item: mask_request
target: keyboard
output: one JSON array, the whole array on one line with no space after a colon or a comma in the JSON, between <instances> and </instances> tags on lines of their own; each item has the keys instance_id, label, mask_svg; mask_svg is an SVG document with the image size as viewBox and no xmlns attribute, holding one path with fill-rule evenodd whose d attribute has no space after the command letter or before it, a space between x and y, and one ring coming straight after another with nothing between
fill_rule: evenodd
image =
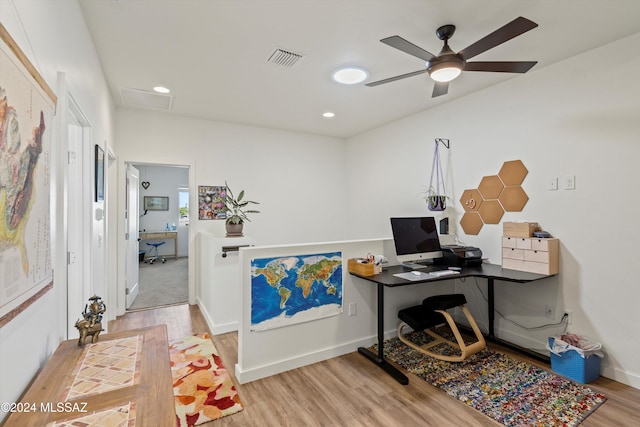
<instances>
[{"instance_id":1,"label":"keyboard","mask_svg":"<svg viewBox=\"0 0 640 427\"><path fill-rule=\"evenodd\" d=\"M434 271L427 273L430 275L437 277L445 276L450 275L460 274L459 271L451 270L443 270L439 271Z\"/></svg>"}]
</instances>

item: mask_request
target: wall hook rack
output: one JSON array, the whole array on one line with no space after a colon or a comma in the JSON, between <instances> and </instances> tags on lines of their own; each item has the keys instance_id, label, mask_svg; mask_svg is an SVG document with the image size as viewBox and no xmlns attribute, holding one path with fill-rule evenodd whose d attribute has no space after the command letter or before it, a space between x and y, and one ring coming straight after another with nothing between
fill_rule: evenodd
<instances>
[{"instance_id":1,"label":"wall hook rack","mask_svg":"<svg viewBox=\"0 0 640 427\"><path fill-rule=\"evenodd\" d=\"M448 139L440 138L436 138L435 141L436 143L440 142L441 143L448 149L450 148L450 140Z\"/></svg>"}]
</instances>

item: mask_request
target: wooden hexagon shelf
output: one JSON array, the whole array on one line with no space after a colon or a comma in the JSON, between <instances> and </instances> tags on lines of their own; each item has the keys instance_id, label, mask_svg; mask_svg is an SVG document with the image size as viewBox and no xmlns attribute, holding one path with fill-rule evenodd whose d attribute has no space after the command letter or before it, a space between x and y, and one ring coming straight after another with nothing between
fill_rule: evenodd
<instances>
[{"instance_id":1,"label":"wooden hexagon shelf","mask_svg":"<svg viewBox=\"0 0 640 427\"><path fill-rule=\"evenodd\" d=\"M504 214L504 210L501 204L496 198L492 200L485 200L479 208L478 212L484 224L498 224Z\"/></svg>"},{"instance_id":2,"label":"wooden hexagon shelf","mask_svg":"<svg viewBox=\"0 0 640 427\"><path fill-rule=\"evenodd\" d=\"M473 212L477 211L483 202L483 198L480 192L476 189L466 189L463 193L460 199L460 202L466 212Z\"/></svg>"},{"instance_id":3,"label":"wooden hexagon shelf","mask_svg":"<svg viewBox=\"0 0 640 427\"><path fill-rule=\"evenodd\" d=\"M521 160L510 161L504 162L502 167L498 175L500 179L501 179L505 186L521 185L528 172L527 168L524 165Z\"/></svg>"},{"instance_id":4,"label":"wooden hexagon shelf","mask_svg":"<svg viewBox=\"0 0 640 427\"><path fill-rule=\"evenodd\" d=\"M461 225L465 233L471 235L477 235L482 227L483 225L482 220L477 212L465 212L460 222Z\"/></svg>"},{"instance_id":5,"label":"wooden hexagon shelf","mask_svg":"<svg viewBox=\"0 0 640 427\"><path fill-rule=\"evenodd\" d=\"M505 186L502 181L496 174L492 176L487 176L483 177L478 188L479 191L482 195L485 200L493 199L497 199Z\"/></svg>"},{"instance_id":6,"label":"wooden hexagon shelf","mask_svg":"<svg viewBox=\"0 0 640 427\"><path fill-rule=\"evenodd\" d=\"M505 187L500 196L499 200L503 207L505 211L510 212L518 212L522 210L527 202L528 201L528 197L523 188L519 184L514 186L509 186Z\"/></svg>"}]
</instances>

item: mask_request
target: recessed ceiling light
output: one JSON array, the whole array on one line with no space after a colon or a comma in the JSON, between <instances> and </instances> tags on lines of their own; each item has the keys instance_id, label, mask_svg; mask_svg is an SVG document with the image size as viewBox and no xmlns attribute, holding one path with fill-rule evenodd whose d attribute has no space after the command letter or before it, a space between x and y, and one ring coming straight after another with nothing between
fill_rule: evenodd
<instances>
[{"instance_id":1,"label":"recessed ceiling light","mask_svg":"<svg viewBox=\"0 0 640 427\"><path fill-rule=\"evenodd\" d=\"M349 85L353 84L357 84L363 82L368 77L368 73L365 69L354 67L348 67L337 70L333 73L332 77L336 82Z\"/></svg>"},{"instance_id":2,"label":"recessed ceiling light","mask_svg":"<svg viewBox=\"0 0 640 427\"><path fill-rule=\"evenodd\" d=\"M154 91L160 93L167 94L165 93L170 93L170 91L168 88L161 86L157 86L153 88Z\"/></svg>"},{"instance_id":3,"label":"recessed ceiling light","mask_svg":"<svg viewBox=\"0 0 640 427\"><path fill-rule=\"evenodd\" d=\"M322 114L324 116L322 117L328 118L332 118L336 115L332 112L326 112Z\"/></svg>"}]
</instances>

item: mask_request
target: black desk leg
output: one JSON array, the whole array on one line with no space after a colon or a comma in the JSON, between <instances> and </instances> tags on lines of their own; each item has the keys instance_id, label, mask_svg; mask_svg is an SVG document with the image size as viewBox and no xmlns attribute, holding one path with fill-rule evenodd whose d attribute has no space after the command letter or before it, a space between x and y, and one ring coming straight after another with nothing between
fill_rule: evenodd
<instances>
[{"instance_id":1,"label":"black desk leg","mask_svg":"<svg viewBox=\"0 0 640 427\"><path fill-rule=\"evenodd\" d=\"M384 341L384 285L379 283L378 283L377 303L378 327L378 353L376 354L367 348L363 347L358 347L358 352L366 357L381 368L402 385L407 385L409 381L407 377L396 368L384 359L384 351L383 347Z\"/></svg>"},{"instance_id":2,"label":"black desk leg","mask_svg":"<svg viewBox=\"0 0 640 427\"><path fill-rule=\"evenodd\" d=\"M488 278L488 325L489 331L488 335L492 338L494 337L494 320L495 316L494 285L494 278Z\"/></svg>"}]
</instances>

